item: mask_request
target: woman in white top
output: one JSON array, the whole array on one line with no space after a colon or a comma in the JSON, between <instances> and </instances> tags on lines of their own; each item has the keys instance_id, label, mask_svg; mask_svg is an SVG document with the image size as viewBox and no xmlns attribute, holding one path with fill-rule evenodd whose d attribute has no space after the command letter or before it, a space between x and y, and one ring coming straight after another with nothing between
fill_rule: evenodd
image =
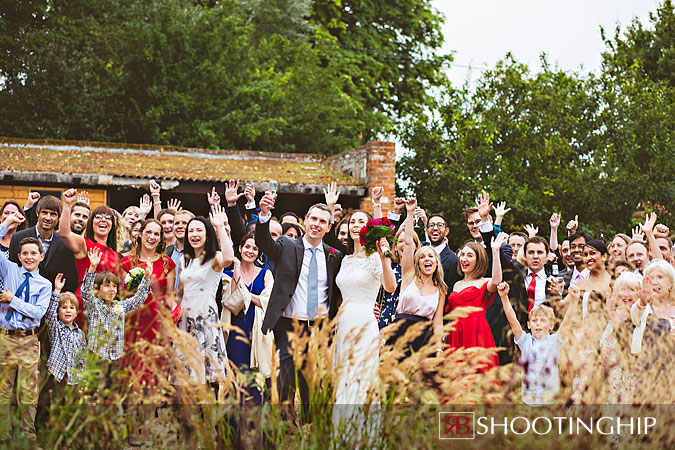
<instances>
[{"instance_id":1,"label":"woman in white top","mask_svg":"<svg viewBox=\"0 0 675 450\"><path fill-rule=\"evenodd\" d=\"M429 340L434 331L438 337L436 344L437 353L441 351L441 334L443 323L443 308L447 287L444 281L443 271L438 254L429 246L422 247L416 251L413 239L413 215L418 202L414 197L406 200L407 217L405 224L405 245L401 261L402 272L401 291L394 325L397 329L393 339L397 340L402 338L410 327L420 322L429 322L433 327L425 327L418 333L414 333L410 340L406 344L406 357L413 351L419 351Z\"/></svg>"}]
</instances>

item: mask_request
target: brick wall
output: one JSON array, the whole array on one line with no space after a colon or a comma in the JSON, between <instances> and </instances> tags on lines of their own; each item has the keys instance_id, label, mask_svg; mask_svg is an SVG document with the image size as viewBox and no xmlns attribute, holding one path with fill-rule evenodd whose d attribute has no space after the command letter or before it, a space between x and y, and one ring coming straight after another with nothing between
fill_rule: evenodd
<instances>
[{"instance_id":1,"label":"brick wall","mask_svg":"<svg viewBox=\"0 0 675 450\"><path fill-rule=\"evenodd\" d=\"M360 200L360 208L372 212L372 203L370 199L373 186L384 186L384 191L382 202L382 210L385 215L392 208L395 194L395 146L394 142L370 141L363 146L326 158L327 164L336 169L347 173L364 181L368 190L365 197Z\"/></svg>"}]
</instances>

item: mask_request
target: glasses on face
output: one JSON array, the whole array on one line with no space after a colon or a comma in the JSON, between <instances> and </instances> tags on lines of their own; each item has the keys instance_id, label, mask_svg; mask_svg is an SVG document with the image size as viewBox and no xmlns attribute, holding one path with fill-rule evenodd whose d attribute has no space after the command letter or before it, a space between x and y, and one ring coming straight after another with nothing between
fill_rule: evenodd
<instances>
[{"instance_id":1,"label":"glasses on face","mask_svg":"<svg viewBox=\"0 0 675 450\"><path fill-rule=\"evenodd\" d=\"M95 214L93 217L98 220L102 220L103 219L113 222L114 218L114 216L109 214Z\"/></svg>"},{"instance_id":2,"label":"glasses on face","mask_svg":"<svg viewBox=\"0 0 675 450\"><path fill-rule=\"evenodd\" d=\"M429 223L428 228L431 229L443 229L447 226L443 223Z\"/></svg>"}]
</instances>

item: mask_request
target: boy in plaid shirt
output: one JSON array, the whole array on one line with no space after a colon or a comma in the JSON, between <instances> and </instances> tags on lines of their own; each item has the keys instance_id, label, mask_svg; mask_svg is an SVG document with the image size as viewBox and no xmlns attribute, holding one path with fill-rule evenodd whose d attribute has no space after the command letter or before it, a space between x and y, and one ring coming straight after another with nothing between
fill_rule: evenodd
<instances>
[{"instance_id":1,"label":"boy in plaid shirt","mask_svg":"<svg viewBox=\"0 0 675 450\"><path fill-rule=\"evenodd\" d=\"M59 273L54 280L54 289L49 307L45 316L49 338L51 343L51 351L47 363L47 367L49 371L60 384L75 385L80 382L84 365L84 353L86 349L86 342L84 333L75 322L78 311L78 301L74 294L67 292L61 295L61 290L65 284L64 274Z\"/></svg>"},{"instance_id":2,"label":"boy in plaid shirt","mask_svg":"<svg viewBox=\"0 0 675 450\"><path fill-rule=\"evenodd\" d=\"M146 265L144 277L139 286L135 295L131 298L119 301L114 301L117 295L119 280L115 275L109 272L95 273L101 258L101 253L97 248L93 248L88 254L90 265L82 284L81 294L88 317L88 335L89 349L101 358L113 361L119 359L123 354L125 316L140 307L148 296L151 286L152 264Z\"/></svg>"}]
</instances>

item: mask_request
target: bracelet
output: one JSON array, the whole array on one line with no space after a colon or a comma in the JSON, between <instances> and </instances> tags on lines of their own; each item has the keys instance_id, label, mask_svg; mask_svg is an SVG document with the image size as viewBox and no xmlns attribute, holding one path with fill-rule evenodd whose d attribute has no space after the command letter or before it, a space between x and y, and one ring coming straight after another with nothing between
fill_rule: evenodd
<instances>
[{"instance_id":1,"label":"bracelet","mask_svg":"<svg viewBox=\"0 0 675 450\"><path fill-rule=\"evenodd\" d=\"M373 202L373 207L381 207L381 203L377 203Z\"/></svg>"},{"instance_id":2,"label":"bracelet","mask_svg":"<svg viewBox=\"0 0 675 450\"><path fill-rule=\"evenodd\" d=\"M154 200L153 205L160 204L161 204L161 200L157 200L159 201L155 201Z\"/></svg>"}]
</instances>

